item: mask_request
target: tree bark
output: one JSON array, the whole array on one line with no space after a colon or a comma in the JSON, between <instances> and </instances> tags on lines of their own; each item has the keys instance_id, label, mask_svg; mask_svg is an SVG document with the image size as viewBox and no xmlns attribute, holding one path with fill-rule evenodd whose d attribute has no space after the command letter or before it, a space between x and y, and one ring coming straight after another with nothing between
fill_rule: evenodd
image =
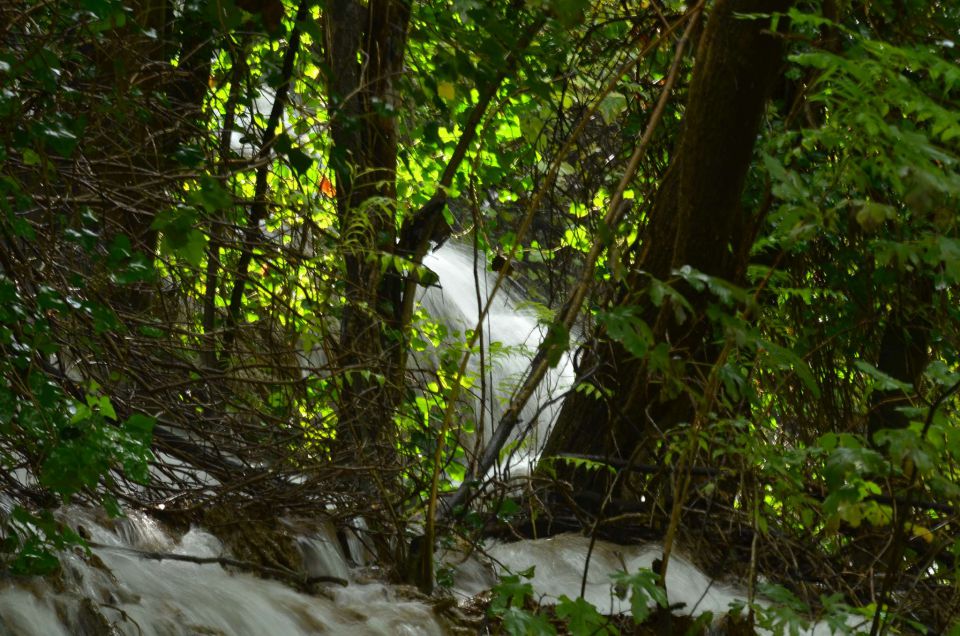
<instances>
[{"instance_id":1,"label":"tree bark","mask_svg":"<svg viewBox=\"0 0 960 636\"><path fill-rule=\"evenodd\" d=\"M398 360L399 332L394 322L396 300L384 297L382 257L394 254L397 237L396 220L397 108L394 84L401 77L411 6L407 0L372 0L365 5L355 0L332 0L326 16L332 146L329 158L337 179L337 206L345 274L345 303L342 315L338 367L345 370L340 396L340 422L338 434L338 455L340 460L373 466L386 459L378 451L393 447L386 437L401 388L393 385Z\"/></svg>"},{"instance_id":2,"label":"tree bark","mask_svg":"<svg viewBox=\"0 0 960 636\"><path fill-rule=\"evenodd\" d=\"M782 40L770 32L770 18L746 18L739 14L782 12L791 6L793 0L719 0L714 6L697 51L680 140L653 205L648 225L644 228L638 256L618 302L620 306L640 306L642 316L652 328L657 341L671 344L671 363L686 383L696 383L699 370L711 366L717 353L711 327L705 315L710 296L681 285L679 289L694 309L681 323L670 306L654 307L644 298L650 276L663 280L685 264L709 275L736 282L745 267L739 262L748 251L744 243L750 241L740 200L764 109L783 60ZM610 338L601 329L594 334L593 345L581 358L580 370L588 369L591 377L581 374L579 380L601 387L607 397L599 399L593 394L573 392L566 400L543 456L574 452L631 461L650 454L665 432L690 419L694 408L690 396ZM561 477L571 480L575 488L605 491L611 484L605 474L576 472L555 463ZM630 498L623 480L619 481L617 496Z\"/></svg>"}]
</instances>

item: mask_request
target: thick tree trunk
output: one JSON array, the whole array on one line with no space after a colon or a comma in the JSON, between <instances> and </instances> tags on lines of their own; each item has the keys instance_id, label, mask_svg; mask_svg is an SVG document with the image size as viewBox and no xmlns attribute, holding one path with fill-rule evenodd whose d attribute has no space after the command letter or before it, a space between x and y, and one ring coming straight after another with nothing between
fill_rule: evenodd
<instances>
[{"instance_id":1,"label":"thick tree trunk","mask_svg":"<svg viewBox=\"0 0 960 636\"><path fill-rule=\"evenodd\" d=\"M341 324L338 367L345 370L341 392L338 460L372 467L388 461L392 444L387 435L400 391L394 382L399 356L401 326L394 324L396 299L384 297L382 256L394 254L397 237L396 219L397 105L393 85L401 77L411 5L407 0L373 0L365 5L355 0L333 0L326 15L328 64L331 70L330 89L331 132L333 140L330 161L337 178L337 203L345 271L345 303Z\"/></svg>"},{"instance_id":2,"label":"thick tree trunk","mask_svg":"<svg viewBox=\"0 0 960 636\"><path fill-rule=\"evenodd\" d=\"M750 239L740 201L765 105L783 60L782 40L769 32L770 19L747 19L739 14L785 12L792 0L720 0L715 4L699 46L687 101L682 135L655 201L633 271L619 304L638 305L659 342L670 342L672 362L686 382L698 383L698 375L715 361L716 351L712 328L704 314L709 297L682 286L679 290L691 303L695 312L679 323L671 307L654 308L643 298L649 275L665 280L674 269L687 265L712 276L735 281L744 268L740 261ZM580 378L604 389L607 397L598 400L595 393L573 392L567 399L544 453L545 457L567 452L638 461L672 428L690 419L694 407L690 396L650 369L646 360L636 358L600 331L595 335L593 348L584 357L579 368L592 370L592 376ZM561 476L572 480L576 489L605 491L610 484L604 473L573 473L557 463ZM618 497L631 497L627 483L618 482Z\"/></svg>"}]
</instances>

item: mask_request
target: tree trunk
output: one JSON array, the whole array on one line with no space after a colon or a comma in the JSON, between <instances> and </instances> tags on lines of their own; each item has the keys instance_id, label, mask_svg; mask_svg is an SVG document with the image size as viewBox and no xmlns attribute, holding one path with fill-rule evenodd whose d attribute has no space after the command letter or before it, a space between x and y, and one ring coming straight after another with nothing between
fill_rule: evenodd
<instances>
[{"instance_id":1,"label":"tree trunk","mask_svg":"<svg viewBox=\"0 0 960 636\"><path fill-rule=\"evenodd\" d=\"M664 281L674 269L687 265L709 275L735 282L745 269L743 260L751 236L740 201L762 115L784 55L781 39L770 33L770 19L747 19L738 14L785 12L793 0L719 0L715 5L698 48L687 101L681 137L654 204L633 269L618 303L622 306L640 305L641 315L651 327L658 342L669 342L672 368L687 386L696 384L702 369L711 367L717 355L713 330L704 313L710 298L683 285L678 289L690 302L694 311L680 322L671 306L654 307L644 298L649 275ZM694 406L691 396L649 366L648 360L632 356L622 345L609 339L601 328L579 366L592 374L579 379L602 388L606 397L598 399L595 393L574 392L567 398L543 456L566 453L588 454L632 461L652 452L664 433L691 419ZM572 480L575 490L606 491L610 484L604 472L587 474L555 464L561 477ZM616 496L630 498L629 486L619 481Z\"/></svg>"},{"instance_id":2,"label":"tree trunk","mask_svg":"<svg viewBox=\"0 0 960 636\"><path fill-rule=\"evenodd\" d=\"M393 382L400 357L399 325L394 325L396 299L384 297L382 257L394 254L397 237L396 221L397 109L394 85L401 75L411 6L406 0L372 0L365 5L355 0L332 0L326 17L332 144L330 161L337 179L337 205L345 273L345 303L342 315L338 367L345 370L341 392L337 460L370 467L389 462L393 442L387 436L400 390Z\"/></svg>"}]
</instances>

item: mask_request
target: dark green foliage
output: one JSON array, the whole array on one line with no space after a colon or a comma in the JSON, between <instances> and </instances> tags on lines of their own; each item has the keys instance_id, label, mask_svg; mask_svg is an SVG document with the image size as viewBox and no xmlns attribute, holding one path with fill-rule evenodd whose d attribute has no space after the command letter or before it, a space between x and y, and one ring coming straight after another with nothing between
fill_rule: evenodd
<instances>
[{"instance_id":1,"label":"dark green foliage","mask_svg":"<svg viewBox=\"0 0 960 636\"><path fill-rule=\"evenodd\" d=\"M808 607L833 620L849 606L891 624L945 629L956 620L960 441L957 424L960 345L960 76L957 7L945 2L814 2L769 16L773 3L715 0L679 56L673 48L700 5L549 0L541 2L167 2L84 0L41 4L14 0L0 7L0 467L19 508L6 521L5 567L18 573L53 571L53 553L78 541L48 512L63 500L98 502L117 514L121 492L152 506L172 495L149 481L152 446L216 473L230 496L266 499L270 510L328 505L370 516L384 562L404 560L411 517L432 528L439 498L473 473L480 432L496 428L468 396L492 394L491 364L507 353L494 335L470 326L458 334L421 310L418 294L440 281L422 262L428 249L455 234L533 299L547 334L539 354L553 368L574 345L580 381L567 404L568 427L550 441L559 458L541 471L645 510L654 525L691 540L701 527L737 548L734 527L757 538L738 576L820 580L845 591L842 600L793 584L767 590L775 607L755 621L776 630L800 624ZM505 577L491 609L514 633L554 633L555 624L531 610L529 584ZM465 513L471 529L522 518L531 502L480 498ZM554 616L576 633L602 633L614 628L581 600L563 599ZM641 620L650 602L665 604L651 574L641 573L617 581ZM628 183L619 183L667 85L673 86ZM560 318L570 290L583 293L588 309L572 329ZM714 528L685 515L692 509L725 516ZM205 502L173 496L171 506L190 514ZM604 221L612 200L623 200L619 222ZM292 475L308 475L301 489L277 487ZM603 247L593 270L582 271L593 246ZM465 356L482 357L485 368L471 374Z\"/></svg>"}]
</instances>

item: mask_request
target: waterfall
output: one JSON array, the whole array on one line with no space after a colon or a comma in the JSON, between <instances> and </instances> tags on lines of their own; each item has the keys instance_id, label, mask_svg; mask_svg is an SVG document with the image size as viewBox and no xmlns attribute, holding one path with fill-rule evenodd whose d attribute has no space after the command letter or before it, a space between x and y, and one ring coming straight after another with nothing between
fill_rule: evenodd
<instances>
[{"instance_id":1,"label":"waterfall","mask_svg":"<svg viewBox=\"0 0 960 636\"><path fill-rule=\"evenodd\" d=\"M476 378L483 371L486 381L486 396L477 395L481 383L474 383L474 414L483 413L484 426L480 436L483 443L487 442L528 367L531 359L546 334L546 328L539 323L536 313L530 307L524 307L521 297L508 281L494 297L482 326L486 369L480 369L481 357L475 353L470 359L469 373ZM421 303L435 319L461 334L476 327L480 313L478 302L486 303L498 275L488 269L482 253L475 261L472 247L449 240L442 248L427 255L423 263L439 276L439 286L429 288L421 296ZM573 385L574 373L569 356L564 354L559 364L549 372L540 385L534 397L523 409L518 427L510 441L513 446L497 470L499 477L527 475L538 458L560 409L560 398Z\"/></svg>"}]
</instances>

